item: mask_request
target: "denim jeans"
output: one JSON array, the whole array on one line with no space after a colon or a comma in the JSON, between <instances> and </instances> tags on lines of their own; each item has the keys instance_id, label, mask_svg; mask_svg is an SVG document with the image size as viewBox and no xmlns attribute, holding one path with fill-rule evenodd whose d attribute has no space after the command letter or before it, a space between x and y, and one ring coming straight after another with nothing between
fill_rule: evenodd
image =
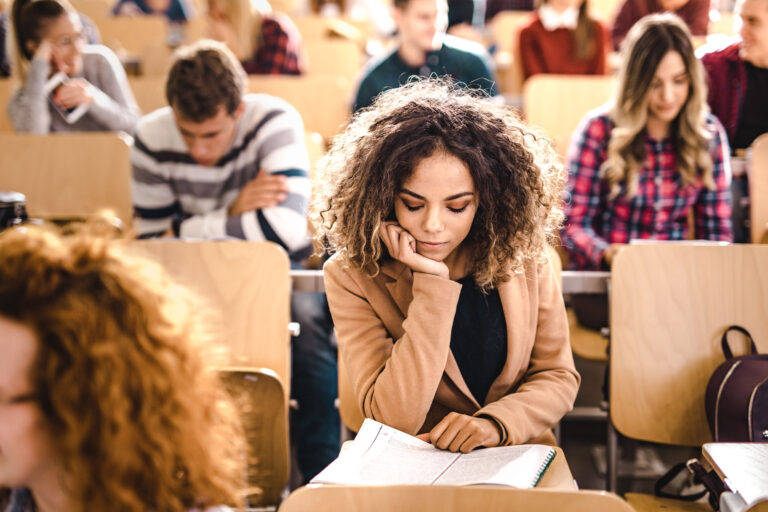
<instances>
[{"instance_id":1,"label":"denim jeans","mask_svg":"<svg viewBox=\"0 0 768 512\"><path fill-rule=\"evenodd\" d=\"M731 187L732 197L732 216L734 243L748 243L751 241L750 224L749 183L746 175L734 176Z\"/></svg>"},{"instance_id":2,"label":"denim jeans","mask_svg":"<svg viewBox=\"0 0 768 512\"><path fill-rule=\"evenodd\" d=\"M338 396L337 371L337 349L332 340L332 322L325 293L291 292L291 319L300 324L300 335L292 339L292 358L291 397L298 402L298 410L293 412L293 436L299 468L305 484L338 456L340 448L340 418L334 402Z\"/></svg>"}]
</instances>

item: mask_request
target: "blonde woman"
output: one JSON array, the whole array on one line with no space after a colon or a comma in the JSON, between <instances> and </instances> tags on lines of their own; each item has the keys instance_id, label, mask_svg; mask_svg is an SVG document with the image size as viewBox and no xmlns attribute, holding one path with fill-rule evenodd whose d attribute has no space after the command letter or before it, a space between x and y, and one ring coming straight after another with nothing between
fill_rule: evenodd
<instances>
[{"instance_id":1,"label":"blonde woman","mask_svg":"<svg viewBox=\"0 0 768 512\"><path fill-rule=\"evenodd\" d=\"M68 235L30 226L0 233L0 495L0 509L9 512L88 512L92 511L171 512L230 510L218 505L242 505L238 495L244 487L243 441L235 413L209 364L199 312L180 288L173 285L157 265L126 255L119 243L87 229Z\"/></svg>"},{"instance_id":2,"label":"blonde woman","mask_svg":"<svg viewBox=\"0 0 768 512\"><path fill-rule=\"evenodd\" d=\"M568 325L560 288L544 248L561 222L560 197L562 170L550 145L519 122L510 111L468 91L429 80L383 92L336 140L317 177L312 210L316 231L335 254L324 266L326 292L344 360L363 415L422 438L441 449L465 453L479 447L536 442L554 444L551 429L572 406L579 384L568 342Z\"/></svg>"},{"instance_id":3,"label":"blonde woman","mask_svg":"<svg viewBox=\"0 0 768 512\"><path fill-rule=\"evenodd\" d=\"M530 14L520 29L519 44L524 79L539 73L568 74L605 74L609 42L607 30L603 24L589 15L588 0L542 0L536 11Z\"/></svg>"},{"instance_id":4,"label":"blonde woman","mask_svg":"<svg viewBox=\"0 0 768 512\"><path fill-rule=\"evenodd\" d=\"M20 78L21 84L11 97L8 106L9 116L16 132L44 134L55 131L118 131L133 132L140 114L121 63L114 53L105 46L86 44L86 36L80 16L66 0L15 0L11 11L15 51L14 70Z\"/></svg>"},{"instance_id":5,"label":"blonde woman","mask_svg":"<svg viewBox=\"0 0 768 512\"><path fill-rule=\"evenodd\" d=\"M247 74L281 74L294 75L303 74L305 67L301 38L298 29L288 16L280 13L273 13L270 6L266 0L208 0L207 20L208 24L208 37L225 43L238 58Z\"/></svg>"},{"instance_id":6,"label":"blonde woman","mask_svg":"<svg viewBox=\"0 0 768 512\"><path fill-rule=\"evenodd\" d=\"M622 67L618 78L617 96L612 106L599 109L588 114L574 136L568 155L569 179L566 188L566 222L562 237L573 269L607 269L620 247L634 239L679 240L689 238L688 217L693 216L695 239L732 241L729 150L723 127L706 106L706 89L701 64L695 57L688 29L678 17L672 14L658 14L644 18L630 31L622 49Z\"/></svg>"}]
</instances>

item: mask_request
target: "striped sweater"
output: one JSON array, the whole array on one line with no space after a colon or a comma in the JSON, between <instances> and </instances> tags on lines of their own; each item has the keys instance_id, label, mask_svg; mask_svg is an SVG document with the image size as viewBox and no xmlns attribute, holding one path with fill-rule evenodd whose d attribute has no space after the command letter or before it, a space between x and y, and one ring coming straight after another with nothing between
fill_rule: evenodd
<instances>
[{"instance_id":1,"label":"striped sweater","mask_svg":"<svg viewBox=\"0 0 768 512\"><path fill-rule=\"evenodd\" d=\"M170 228L174 219L181 219L179 234L181 238L266 240L276 242L292 255L309 247L307 232L307 210L310 186L307 170L309 165L304 139L303 122L294 108L281 99L263 94L245 96L243 115L238 119L235 136L230 148L214 166L202 166L191 157L176 125L172 109L167 106L146 116L140 121L131 155L133 174L132 190L137 229L140 237L160 236ZM227 209L237 198L241 189L261 171L286 176L289 190L285 200L277 206L249 212L233 217L227 217Z\"/></svg>"}]
</instances>

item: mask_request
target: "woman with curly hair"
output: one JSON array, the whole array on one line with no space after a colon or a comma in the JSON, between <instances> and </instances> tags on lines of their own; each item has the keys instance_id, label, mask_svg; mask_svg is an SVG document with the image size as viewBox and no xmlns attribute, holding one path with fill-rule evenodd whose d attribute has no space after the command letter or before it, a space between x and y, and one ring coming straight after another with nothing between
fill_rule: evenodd
<instances>
[{"instance_id":1,"label":"woman with curly hair","mask_svg":"<svg viewBox=\"0 0 768 512\"><path fill-rule=\"evenodd\" d=\"M238 493L244 488L243 449L236 414L202 353L205 337L184 291L173 285L158 266L130 256L115 242L89 229L65 236L38 227L6 230L0 238L0 509L10 512L175 511L200 510L223 504L239 504Z\"/></svg>"},{"instance_id":2,"label":"woman with curly hair","mask_svg":"<svg viewBox=\"0 0 768 512\"><path fill-rule=\"evenodd\" d=\"M372 106L357 115L320 165L312 209L316 232L335 254L324 266L326 290L341 349L363 415L428 440L441 449L468 452L478 447L536 442L555 443L550 429L572 406L579 383L568 341L568 325L560 289L545 248L561 222L560 198L562 170L549 143L535 135L502 106L445 83L428 80L383 93Z\"/></svg>"},{"instance_id":3,"label":"woman with curly hair","mask_svg":"<svg viewBox=\"0 0 768 512\"><path fill-rule=\"evenodd\" d=\"M695 56L688 29L678 17L672 14L657 14L641 19L630 32L622 49L622 67L618 78L617 97L613 104L587 114L574 136L568 156L569 179L566 188L566 223L562 238L573 269L609 269L616 251L633 239L683 240L689 237L689 216L693 217L695 238L731 242L730 173L728 144L722 125L709 111L706 104L706 87L701 64Z\"/></svg>"}]
</instances>

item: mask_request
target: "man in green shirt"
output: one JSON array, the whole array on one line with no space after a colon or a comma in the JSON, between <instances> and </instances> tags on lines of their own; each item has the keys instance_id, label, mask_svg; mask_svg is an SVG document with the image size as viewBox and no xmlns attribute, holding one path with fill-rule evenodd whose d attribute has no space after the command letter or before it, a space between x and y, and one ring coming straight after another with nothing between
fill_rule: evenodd
<instances>
[{"instance_id":1,"label":"man in green shirt","mask_svg":"<svg viewBox=\"0 0 768 512\"><path fill-rule=\"evenodd\" d=\"M368 63L364 69L356 94L354 106L355 111L370 105L378 94L384 90L401 86L412 76L449 75L456 81L482 91L491 97L497 94L489 56L480 44L447 35L448 9L446 0L394 0L393 18L397 26L400 41L394 49Z\"/></svg>"}]
</instances>

